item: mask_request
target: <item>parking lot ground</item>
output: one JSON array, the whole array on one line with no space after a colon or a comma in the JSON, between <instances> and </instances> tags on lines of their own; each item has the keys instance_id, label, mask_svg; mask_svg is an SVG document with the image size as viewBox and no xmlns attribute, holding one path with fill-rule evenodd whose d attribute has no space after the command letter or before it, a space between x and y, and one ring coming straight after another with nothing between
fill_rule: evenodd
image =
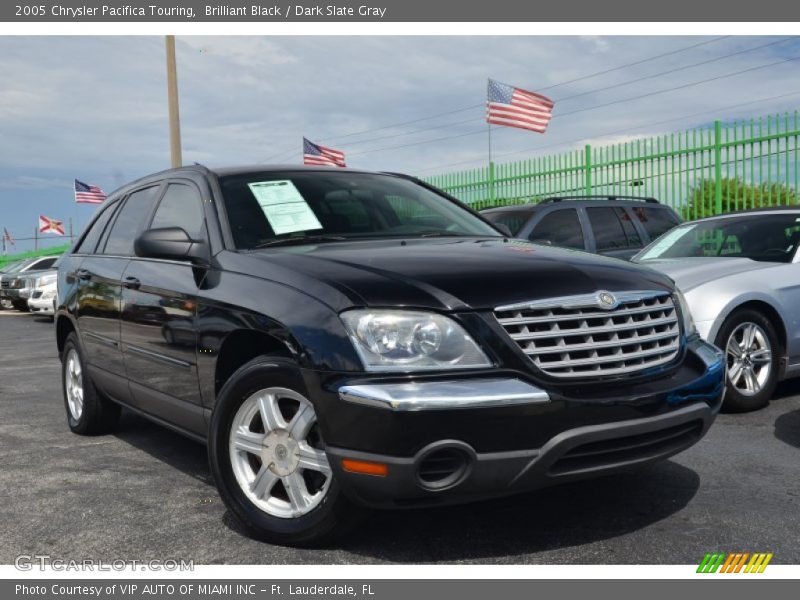
<instances>
[{"instance_id":1,"label":"parking lot ground","mask_svg":"<svg viewBox=\"0 0 800 600\"><path fill-rule=\"evenodd\" d=\"M67 430L52 323L39 317L0 310L0 564L10 564L19 554L46 554L58 559L195 560L195 564L410 563L697 564L707 551L774 552L774 563L800 563L800 381L784 383L767 409L745 415L721 415L703 442L670 460L633 473L563 486L500 500L448 508L371 513L350 536L323 550L301 550L268 545L247 538L235 525L220 500L210 476L204 447L126 412L116 434L100 437L78 437Z\"/></svg>"}]
</instances>

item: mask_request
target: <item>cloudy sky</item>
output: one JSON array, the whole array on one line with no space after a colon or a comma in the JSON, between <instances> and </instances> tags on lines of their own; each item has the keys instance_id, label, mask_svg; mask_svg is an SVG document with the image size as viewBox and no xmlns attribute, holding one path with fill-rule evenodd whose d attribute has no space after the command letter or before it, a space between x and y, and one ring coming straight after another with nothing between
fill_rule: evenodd
<instances>
[{"instance_id":1,"label":"cloudy sky","mask_svg":"<svg viewBox=\"0 0 800 600\"><path fill-rule=\"evenodd\" d=\"M483 116L487 76L546 94L556 101L554 118L546 135L501 128L492 131L493 159L503 162L581 147L586 143L608 143L679 130L713 121L759 116L800 107L800 59L800 40L792 38L740 37L379 37L178 37L177 44L184 161L216 165L300 161L301 136L346 150L349 166L429 175L481 166L487 162L487 135ZM110 190L142 175L168 167L169 155L163 37L4 37L0 43L0 221L16 238L31 237L39 213L75 223L76 234L95 208L72 203L73 177ZM33 243L18 241L16 249L28 249Z\"/></svg>"}]
</instances>

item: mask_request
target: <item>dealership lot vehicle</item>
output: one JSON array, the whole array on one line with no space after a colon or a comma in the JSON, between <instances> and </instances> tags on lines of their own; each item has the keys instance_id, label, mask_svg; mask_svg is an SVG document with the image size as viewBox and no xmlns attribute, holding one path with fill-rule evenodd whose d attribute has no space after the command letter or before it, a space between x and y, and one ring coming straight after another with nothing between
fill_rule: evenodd
<instances>
[{"instance_id":1,"label":"dealership lot vehicle","mask_svg":"<svg viewBox=\"0 0 800 600\"><path fill-rule=\"evenodd\" d=\"M94 434L113 429L123 405L209 445L211 469L223 500L239 522L260 539L289 544L315 543L350 522L355 506L406 507L454 503L524 491L594 475L608 474L668 457L695 444L708 430L720 405L724 382L722 354L698 337L682 299L667 276L620 261L507 239L461 204L410 177L344 170L258 167L215 170L197 166L154 174L115 192L59 267L57 335L68 424L75 433Z\"/></svg>"},{"instance_id":2,"label":"dealership lot vehicle","mask_svg":"<svg viewBox=\"0 0 800 600\"><path fill-rule=\"evenodd\" d=\"M684 293L701 336L726 351L728 381L725 409L740 411L759 409L767 404L779 380L800 376L800 253L800 209L776 208L729 214L685 224L671 231L642 251L634 260L668 274Z\"/></svg>"},{"instance_id":3,"label":"dealership lot vehicle","mask_svg":"<svg viewBox=\"0 0 800 600\"><path fill-rule=\"evenodd\" d=\"M12 266L0 276L0 298L18 310L27 311L27 299L29 295L29 290L26 286L28 276L38 272L53 268L59 256L45 256L26 260Z\"/></svg>"},{"instance_id":4,"label":"dealership lot vehicle","mask_svg":"<svg viewBox=\"0 0 800 600\"><path fill-rule=\"evenodd\" d=\"M539 243L591 252L628 260L643 247L679 223L680 219L672 208L658 203L654 198L617 196L571 196L548 198L535 204L507 206L482 210L482 215L495 224L507 227L513 236Z\"/></svg>"},{"instance_id":5,"label":"dealership lot vehicle","mask_svg":"<svg viewBox=\"0 0 800 600\"><path fill-rule=\"evenodd\" d=\"M37 277L35 282L32 284L30 296L28 299L28 308L31 313L54 316L57 302L57 273L54 272L51 278L45 277Z\"/></svg>"},{"instance_id":6,"label":"dealership lot vehicle","mask_svg":"<svg viewBox=\"0 0 800 600\"><path fill-rule=\"evenodd\" d=\"M0 564L12 564L19 554L47 554L59 560L95 558L139 560L181 558L198 564L342 564L391 563L546 564L696 564L712 548L774 551L773 565L800 563L797 461L800 456L800 380L783 381L768 408L748 414L720 415L702 441L679 455L636 471L576 482L501 499L463 505L398 511L374 511L365 523L327 549L309 550L270 545L248 538L229 513L215 489L204 446L125 410L113 435L94 437L74 436L65 426L60 391L60 365L53 343L53 325L28 313L0 311L0 340L12 340L13 353L5 345L0 367L0 463L0 521L14 525L0 528Z\"/></svg>"}]
</instances>

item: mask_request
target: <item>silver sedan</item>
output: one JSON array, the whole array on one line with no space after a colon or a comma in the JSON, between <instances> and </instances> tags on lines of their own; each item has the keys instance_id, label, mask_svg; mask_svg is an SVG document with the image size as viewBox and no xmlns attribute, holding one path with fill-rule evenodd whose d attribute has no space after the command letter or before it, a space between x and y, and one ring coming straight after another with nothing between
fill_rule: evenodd
<instances>
[{"instance_id":1,"label":"silver sedan","mask_svg":"<svg viewBox=\"0 0 800 600\"><path fill-rule=\"evenodd\" d=\"M633 260L670 275L685 296L700 336L727 351L728 389L723 408L732 411L756 410L767 404L779 380L800 376L800 210L782 208L756 210L703 219L678 226L642 250Z\"/></svg>"}]
</instances>

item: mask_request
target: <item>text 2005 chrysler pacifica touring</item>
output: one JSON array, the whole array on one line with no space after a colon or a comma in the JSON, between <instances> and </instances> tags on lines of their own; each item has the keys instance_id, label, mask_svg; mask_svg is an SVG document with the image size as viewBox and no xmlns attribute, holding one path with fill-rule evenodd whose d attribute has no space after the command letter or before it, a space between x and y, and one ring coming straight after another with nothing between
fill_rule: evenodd
<instances>
[{"instance_id":1,"label":"text 2005 chrysler pacifica touring","mask_svg":"<svg viewBox=\"0 0 800 600\"><path fill-rule=\"evenodd\" d=\"M398 175L319 168L245 168L214 170L196 166L154 174L114 192L59 268L57 333L69 427L82 435L110 430L122 405L208 444L212 472L227 508L260 539L296 545L318 541L350 520L356 506L405 507L465 501L523 491L580 477L604 474L670 456L698 442L712 422L722 401L724 365L720 352L698 338L681 297L667 276L620 261L508 239L470 209L418 180Z\"/></svg>"}]
</instances>

